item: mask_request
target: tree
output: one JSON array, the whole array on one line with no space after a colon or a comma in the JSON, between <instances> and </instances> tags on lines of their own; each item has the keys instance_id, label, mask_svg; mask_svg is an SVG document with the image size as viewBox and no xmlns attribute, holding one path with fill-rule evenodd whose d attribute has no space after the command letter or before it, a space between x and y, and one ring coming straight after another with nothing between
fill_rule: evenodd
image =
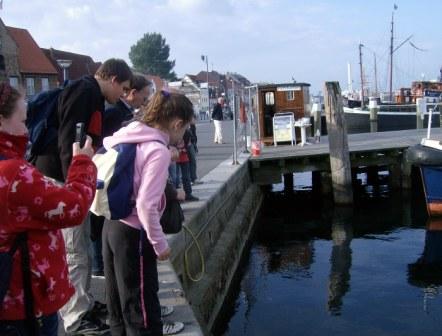
<instances>
[{"instance_id":1,"label":"tree","mask_svg":"<svg viewBox=\"0 0 442 336\"><path fill-rule=\"evenodd\" d=\"M175 72L171 70L175 67L175 60L168 61L170 49L168 44L166 44L166 40L158 33L146 33L136 44L132 46L129 53L129 57L136 71L159 76L164 79L173 80L177 79Z\"/></svg>"}]
</instances>

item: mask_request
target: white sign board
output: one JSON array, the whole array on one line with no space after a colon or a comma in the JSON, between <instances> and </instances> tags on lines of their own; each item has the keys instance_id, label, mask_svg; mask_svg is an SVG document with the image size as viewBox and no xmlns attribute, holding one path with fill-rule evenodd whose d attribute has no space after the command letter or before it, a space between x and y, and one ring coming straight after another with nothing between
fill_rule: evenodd
<instances>
[{"instance_id":1,"label":"white sign board","mask_svg":"<svg viewBox=\"0 0 442 336\"><path fill-rule=\"evenodd\" d=\"M277 86L277 91L300 91L301 89L301 87L297 86L279 86L278 88Z\"/></svg>"},{"instance_id":2,"label":"white sign board","mask_svg":"<svg viewBox=\"0 0 442 336\"><path fill-rule=\"evenodd\" d=\"M286 113L276 113L273 118L273 131L274 145L276 146L278 142L285 142L290 141L292 145L296 142L294 128L294 114L290 112Z\"/></svg>"}]
</instances>

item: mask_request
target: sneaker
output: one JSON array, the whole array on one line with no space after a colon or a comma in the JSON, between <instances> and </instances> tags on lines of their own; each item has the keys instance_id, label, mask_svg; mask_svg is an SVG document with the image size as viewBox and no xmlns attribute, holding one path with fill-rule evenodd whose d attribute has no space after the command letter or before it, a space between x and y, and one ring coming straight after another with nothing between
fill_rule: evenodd
<instances>
[{"instance_id":1,"label":"sneaker","mask_svg":"<svg viewBox=\"0 0 442 336\"><path fill-rule=\"evenodd\" d=\"M193 185L199 185L205 183L199 180L194 180L194 181L190 183Z\"/></svg>"},{"instance_id":2,"label":"sneaker","mask_svg":"<svg viewBox=\"0 0 442 336\"><path fill-rule=\"evenodd\" d=\"M165 317L170 315L172 314L174 310L173 306L165 306L161 305L161 317Z\"/></svg>"},{"instance_id":3,"label":"sneaker","mask_svg":"<svg viewBox=\"0 0 442 336\"><path fill-rule=\"evenodd\" d=\"M87 336L106 335L110 335L110 330L108 325L103 323L99 320L92 317L90 313L86 313L81 319L79 327L74 331L67 333L67 335L72 336Z\"/></svg>"},{"instance_id":4,"label":"sneaker","mask_svg":"<svg viewBox=\"0 0 442 336\"><path fill-rule=\"evenodd\" d=\"M184 324L181 322L177 322L163 321L163 335L172 335L176 334L180 332L184 329Z\"/></svg>"},{"instance_id":5,"label":"sneaker","mask_svg":"<svg viewBox=\"0 0 442 336\"><path fill-rule=\"evenodd\" d=\"M185 197L185 201L191 202L194 201L199 201L199 198L192 195L189 195Z\"/></svg>"}]
</instances>

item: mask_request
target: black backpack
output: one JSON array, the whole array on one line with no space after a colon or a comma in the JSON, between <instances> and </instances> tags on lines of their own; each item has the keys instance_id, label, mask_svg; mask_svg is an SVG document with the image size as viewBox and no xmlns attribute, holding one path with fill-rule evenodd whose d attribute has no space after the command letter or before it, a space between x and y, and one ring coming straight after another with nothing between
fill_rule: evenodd
<instances>
[{"instance_id":1,"label":"black backpack","mask_svg":"<svg viewBox=\"0 0 442 336\"><path fill-rule=\"evenodd\" d=\"M58 105L58 99L64 88L72 83L74 81L65 81L62 86L51 90L41 92L32 98L27 104L27 116L26 125L28 129L30 145L27 151L27 160L31 161L37 156L43 153L49 144L53 143L57 139L58 129L58 122L56 116L56 112Z\"/></svg>"}]
</instances>

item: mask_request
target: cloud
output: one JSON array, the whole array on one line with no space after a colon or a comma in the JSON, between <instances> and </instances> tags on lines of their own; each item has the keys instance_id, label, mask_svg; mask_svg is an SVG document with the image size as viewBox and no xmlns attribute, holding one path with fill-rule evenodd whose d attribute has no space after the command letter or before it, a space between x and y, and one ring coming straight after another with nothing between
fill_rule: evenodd
<instances>
[{"instance_id":1,"label":"cloud","mask_svg":"<svg viewBox=\"0 0 442 336\"><path fill-rule=\"evenodd\" d=\"M91 12L91 8L87 5L80 5L82 6L70 7L66 8L65 11L66 18L76 20L83 19L83 18L88 16Z\"/></svg>"}]
</instances>

